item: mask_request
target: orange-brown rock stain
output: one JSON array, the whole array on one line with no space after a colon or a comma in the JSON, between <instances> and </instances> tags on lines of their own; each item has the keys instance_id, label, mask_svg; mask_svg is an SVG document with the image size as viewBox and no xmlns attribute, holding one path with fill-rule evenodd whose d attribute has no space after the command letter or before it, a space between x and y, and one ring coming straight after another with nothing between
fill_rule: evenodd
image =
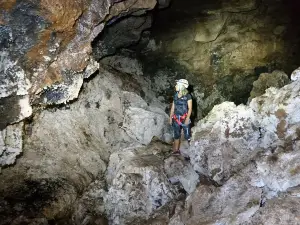
<instances>
[{"instance_id":1,"label":"orange-brown rock stain","mask_svg":"<svg viewBox=\"0 0 300 225\"><path fill-rule=\"evenodd\" d=\"M279 109L275 112L275 116L280 120L278 124L277 125L277 134L280 139L284 138L285 136L285 135L287 128L287 123L285 119L287 115L285 111L286 110L280 109Z\"/></svg>"},{"instance_id":2,"label":"orange-brown rock stain","mask_svg":"<svg viewBox=\"0 0 300 225\"><path fill-rule=\"evenodd\" d=\"M62 1L58 0L41 0L39 5L40 9L39 15L45 19L49 22L49 26L38 34L38 43L28 51L26 55L27 61L27 68L37 68L40 64L45 63L43 56L49 55L49 43L52 34L55 34L57 42L60 46L60 51L63 52L67 46L76 35L76 25L78 20L89 4L90 0L66 0ZM32 80L33 86L33 92L39 88L49 85L62 80L61 69L64 69L59 67L59 63L55 63L50 66L49 64L48 70L42 76L44 77L37 77L37 80Z\"/></svg>"},{"instance_id":3,"label":"orange-brown rock stain","mask_svg":"<svg viewBox=\"0 0 300 225\"><path fill-rule=\"evenodd\" d=\"M0 0L0 9L4 9L4 10L8 11L12 9L16 3L16 0Z\"/></svg>"}]
</instances>

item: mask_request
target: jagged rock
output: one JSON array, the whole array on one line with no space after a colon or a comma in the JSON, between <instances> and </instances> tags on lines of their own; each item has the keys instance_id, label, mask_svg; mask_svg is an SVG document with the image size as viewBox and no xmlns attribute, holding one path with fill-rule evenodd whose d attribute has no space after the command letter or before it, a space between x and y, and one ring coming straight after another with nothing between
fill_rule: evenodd
<instances>
[{"instance_id":1,"label":"jagged rock","mask_svg":"<svg viewBox=\"0 0 300 225\"><path fill-rule=\"evenodd\" d=\"M274 199L271 200L267 202L265 206L260 209L259 212L254 215L251 221L245 225L254 225L259 224L264 225L273 224L288 225L292 224L295 225L299 225L300 223L299 213L300 213L299 209L300 199L298 198L288 196L286 197L282 197Z\"/></svg>"},{"instance_id":2,"label":"jagged rock","mask_svg":"<svg viewBox=\"0 0 300 225\"><path fill-rule=\"evenodd\" d=\"M148 150L148 148L139 148L125 149L121 152L116 152L111 155L108 170L108 175L107 179L109 184L108 194L104 197L105 203L105 207L111 224L140 224L141 221L161 215L160 211L174 200L178 194L176 188L170 184L167 177L164 172L164 163L162 155L166 150L165 146L158 143L158 149L153 143Z\"/></svg>"},{"instance_id":3,"label":"jagged rock","mask_svg":"<svg viewBox=\"0 0 300 225\"><path fill-rule=\"evenodd\" d=\"M253 84L253 88L250 94L250 96L249 100L251 100L251 99L259 96L265 93L265 90L271 87L281 88L282 87L290 82L288 77L285 73L281 71L276 70L271 73L264 73L260 74L259 78Z\"/></svg>"},{"instance_id":4,"label":"jagged rock","mask_svg":"<svg viewBox=\"0 0 300 225\"><path fill-rule=\"evenodd\" d=\"M58 220L66 217L78 198L88 185L106 170L107 162L111 153L129 146L140 144L124 132L123 121L127 120L124 115L126 108L131 105L134 109L141 109L158 118L168 116L159 108L148 104L134 93L130 93L129 90L134 91L127 87L128 92L121 89L131 80L123 80L119 76L100 68L100 73L93 79L85 85L78 100L69 105L43 110L30 121L26 121L24 129L23 155L14 167L7 168L0 175L0 191L4 198L10 196L7 204L15 205L15 197L12 193L16 193L18 198L26 198L19 187L35 182L41 196L45 193L54 196L64 195L64 197L47 199L47 205L33 211L37 212L33 216L38 216L43 210L47 212L42 215L47 219L54 218ZM90 216L79 208L74 220L79 223ZM129 127L139 127L139 129L147 129L142 125L149 125L135 120ZM28 211L23 206L17 214L28 216ZM13 212L3 215L7 220L11 220L11 216L15 211L11 209L6 212ZM155 130L152 134L144 137L150 138L155 134L163 134L162 130ZM167 124L161 124L155 128L162 128ZM99 219L100 214L98 218L91 218L91 221ZM20 145L20 141L11 143ZM31 204L36 204L33 199ZM5 160L2 155L1 160ZM135 117L135 114L129 115ZM145 107L145 109L137 107ZM8 147L16 147L12 145Z\"/></svg>"},{"instance_id":5,"label":"jagged rock","mask_svg":"<svg viewBox=\"0 0 300 225\"><path fill-rule=\"evenodd\" d=\"M188 225L201 224L214 224L218 223L225 224L243 224L251 219L251 216L259 209L262 191L261 189L250 185L245 177L239 175L231 178L221 187L216 187L212 185L201 185L192 193L187 198L184 207L171 218L169 225L182 224Z\"/></svg>"},{"instance_id":6,"label":"jagged rock","mask_svg":"<svg viewBox=\"0 0 300 225\"><path fill-rule=\"evenodd\" d=\"M106 193L105 188L105 182L102 180L97 180L91 184L87 189L87 190L83 195L78 201L72 217L72 224L80 225L85 224L98 224L102 225L107 224L106 221L104 214L105 214L105 210L104 205L103 198Z\"/></svg>"},{"instance_id":7,"label":"jagged rock","mask_svg":"<svg viewBox=\"0 0 300 225\"><path fill-rule=\"evenodd\" d=\"M110 56L103 58L100 62L103 64L108 65L121 72L127 74L142 76L143 74L143 69L141 64L137 59L133 58L131 58L119 55L112 55L114 56Z\"/></svg>"},{"instance_id":8,"label":"jagged rock","mask_svg":"<svg viewBox=\"0 0 300 225\"><path fill-rule=\"evenodd\" d=\"M291 75L291 80L294 81L299 80L300 76L300 68L299 68L295 70L294 70Z\"/></svg>"},{"instance_id":9,"label":"jagged rock","mask_svg":"<svg viewBox=\"0 0 300 225\"><path fill-rule=\"evenodd\" d=\"M0 131L0 173L1 171L1 167L6 165L10 165L14 163L16 159L17 156L21 154L23 147L23 142L22 138L23 132L23 125L24 124L20 123L19 124L7 126L4 130Z\"/></svg>"},{"instance_id":10,"label":"jagged rock","mask_svg":"<svg viewBox=\"0 0 300 225\"><path fill-rule=\"evenodd\" d=\"M93 54L96 59L100 59L106 56L113 55L118 49L130 46L130 45L135 44L139 41L142 31L146 29L151 27L152 19L150 16L142 16L138 17L126 17L118 22L107 27L101 35L94 41L93 48Z\"/></svg>"},{"instance_id":11,"label":"jagged rock","mask_svg":"<svg viewBox=\"0 0 300 225\"><path fill-rule=\"evenodd\" d=\"M119 1L115 1L115 4L113 4L110 10L110 14L108 16L107 20L110 20L112 17L112 21L107 22L110 24L112 23L121 17L125 17L131 14L131 15L138 16L145 14L146 11L149 10L153 9L157 3L157 0L121 0Z\"/></svg>"},{"instance_id":12,"label":"jagged rock","mask_svg":"<svg viewBox=\"0 0 300 225\"><path fill-rule=\"evenodd\" d=\"M128 135L137 141L143 144L149 144L154 135L170 142L172 137L170 131L168 136L165 136L164 131L165 126L168 122L168 118L167 114L163 112L160 114L142 109L142 108L129 107L125 111L123 125L123 127Z\"/></svg>"},{"instance_id":13,"label":"jagged rock","mask_svg":"<svg viewBox=\"0 0 300 225\"><path fill-rule=\"evenodd\" d=\"M25 72L18 64L17 60L13 60L9 54L9 53L0 49L0 79L1 77L0 86L0 130L4 129L7 125L7 124L20 121L25 118L30 116L32 112L32 109L29 102L29 98L28 93L31 86L30 82L27 78Z\"/></svg>"},{"instance_id":14,"label":"jagged rock","mask_svg":"<svg viewBox=\"0 0 300 225\"><path fill-rule=\"evenodd\" d=\"M261 175L263 184L276 193L276 192L285 190L290 187L296 186L300 184L298 169L300 137L299 131L300 127L300 116L299 118L300 102L299 94L300 88L299 81L296 81L288 85L287 85L280 89L274 88L267 89L265 94L260 97L253 99L250 104L250 107L260 115L260 127L265 130L262 139L263 143L262 145L266 150L264 154L266 156L260 158L257 162L257 166L258 170Z\"/></svg>"},{"instance_id":15,"label":"jagged rock","mask_svg":"<svg viewBox=\"0 0 300 225\"><path fill-rule=\"evenodd\" d=\"M19 121L31 115L31 103L60 104L76 99L83 83L83 79L94 73L97 68L93 63L91 43L103 29L108 19L114 16L119 17L132 13L139 14L154 8L157 0L141 1L126 0L119 3L108 0L102 1L94 0L90 1L83 0L79 1L55 1L50 3L45 1L40 4L30 1L15 2L11 1L1 4L0 11L0 62L1 85L0 96L0 130L8 124ZM15 109L12 115L10 108ZM9 101L11 107L6 107Z\"/></svg>"},{"instance_id":16,"label":"jagged rock","mask_svg":"<svg viewBox=\"0 0 300 225\"><path fill-rule=\"evenodd\" d=\"M164 168L168 177L170 181L170 182L175 184L179 182L187 193L190 194L195 190L197 185L199 182L199 176L193 169L190 163L175 156L176 157L172 156L165 160L165 163Z\"/></svg>"},{"instance_id":17,"label":"jagged rock","mask_svg":"<svg viewBox=\"0 0 300 225\"><path fill-rule=\"evenodd\" d=\"M225 182L234 173L238 171L246 165L256 156L258 150L260 135L259 124L257 120L255 112L243 105L235 106L234 103L229 102L225 102L216 106L215 106L211 112L193 128L193 142L189 152L191 162L195 170L210 177L217 182L221 184Z\"/></svg>"}]
</instances>

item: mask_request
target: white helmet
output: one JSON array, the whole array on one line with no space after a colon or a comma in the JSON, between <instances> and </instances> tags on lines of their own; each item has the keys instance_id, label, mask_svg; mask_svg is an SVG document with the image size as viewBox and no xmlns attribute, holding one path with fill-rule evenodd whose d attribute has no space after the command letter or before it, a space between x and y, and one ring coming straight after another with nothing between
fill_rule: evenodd
<instances>
[{"instance_id":1,"label":"white helmet","mask_svg":"<svg viewBox=\"0 0 300 225\"><path fill-rule=\"evenodd\" d=\"M182 85L186 88L188 88L189 84L187 80L185 79L179 79L181 80L176 80L176 82L178 85Z\"/></svg>"}]
</instances>

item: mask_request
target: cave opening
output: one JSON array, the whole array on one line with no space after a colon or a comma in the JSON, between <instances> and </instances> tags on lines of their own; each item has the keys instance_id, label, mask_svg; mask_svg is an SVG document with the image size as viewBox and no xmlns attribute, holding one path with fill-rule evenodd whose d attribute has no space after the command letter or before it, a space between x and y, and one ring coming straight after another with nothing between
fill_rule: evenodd
<instances>
[{"instance_id":1,"label":"cave opening","mask_svg":"<svg viewBox=\"0 0 300 225\"><path fill-rule=\"evenodd\" d=\"M195 119L198 120L204 117L215 105L225 101L232 101L236 104L246 104L252 99L253 82L257 80L262 73L271 73L278 70L288 75L297 68L300 57L295 49L299 49L300 43L299 39L300 29L299 23L295 16L298 12L297 1L282 1L257 0L249 1L201 1L191 0L187 1L173 0L167 8L158 8L143 15L126 16L113 21L105 28L103 33L93 41L94 56L103 63L118 70L122 70L113 61L115 56L134 58L142 65L142 76L148 78L152 90L156 91L156 96L166 103L172 101L174 89L174 80L184 78L190 81L194 104L198 106ZM270 84L261 84L261 89L271 86L280 86L276 80L282 79L274 76Z\"/></svg>"}]
</instances>

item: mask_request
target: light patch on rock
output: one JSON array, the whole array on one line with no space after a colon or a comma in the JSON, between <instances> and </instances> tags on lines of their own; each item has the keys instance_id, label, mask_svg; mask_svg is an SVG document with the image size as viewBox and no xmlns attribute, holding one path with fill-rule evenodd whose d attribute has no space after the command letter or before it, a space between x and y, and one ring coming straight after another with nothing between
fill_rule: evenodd
<instances>
[{"instance_id":1,"label":"light patch on rock","mask_svg":"<svg viewBox=\"0 0 300 225\"><path fill-rule=\"evenodd\" d=\"M231 102L226 102L215 106L211 112L192 129L193 135L192 139L194 140L188 153L192 164L195 170L209 176L218 183L222 183L231 176L233 172L241 169L245 163L250 161L256 154L260 136L259 125L255 113L248 107L243 105L235 106L235 104Z\"/></svg>"},{"instance_id":2,"label":"light patch on rock","mask_svg":"<svg viewBox=\"0 0 300 225\"><path fill-rule=\"evenodd\" d=\"M30 100L28 95L25 96L21 99L19 101L20 110L20 114L18 120L19 121L30 116L31 116L32 112L32 108L30 104Z\"/></svg>"},{"instance_id":3,"label":"light patch on rock","mask_svg":"<svg viewBox=\"0 0 300 225\"><path fill-rule=\"evenodd\" d=\"M164 167L167 174L171 183L175 183L180 182L187 193L190 194L196 189L197 185L199 182L199 176L193 169L190 163L176 157L169 157L169 158L165 160L165 165Z\"/></svg>"},{"instance_id":4,"label":"light patch on rock","mask_svg":"<svg viewBox=\"0 0 300 225\"><path fill-rule=\"evenodd\" d=\"M295 70L294 70L291 75L291 80L293 81L300 80L300 68L299 68Z\"/></svg>"},{"instance_id":5,"label":"light patch on rock","mask_svg":"<svg viewBox=\"0 0 300 225\"><path fill-rule=\"evenodd\" d=\"M196 25L196 31L194 39L197 42L210 42L215 40L219 35L223 27L226 22L228 16L229 15L225 13L221 13L219 14L213 15L208 19L205 22L199 23Z\"/></svg>"},{"instance_id":6,"label":"light patch on rock","mask_svg":"<svg viewBox=\"0 0 300 225\"><path fill-rule=\"evenodd\" d=\"M130 107L124 111L124 116L123 127L129 136L139 142L143 144L149 144L152 138L155 136L162 138L163 136L163 130L167 123L168 117L166 114L159 114L140 108Z\"/></svg>"},{"instance_id":7,"label":"light patch on rock","mask_svg":"<svg viewBox=\"0 0 300 225\"><path fill-rule=\"evenodd\" d=\"M93 74L99 69L99 64L94 58L90 57L89 62L87 66L84 71L84 76L82 77L86 78L90 77Z\"/></svg>"},{"instance_id":8,"label":"light patch on rock","mask_svg":"<svg viewBox=\"0 0 300 225\"><path fill-rule=\"evenodd\" d=\"M15 93L18 95L24 95L28 94L28 91L31 86L30 82L26 77L25 71L19 66L17 61L12 61L9 56L9 53L1 50L0 55L0 74L1 78L0 85L0 98L6 97Z\"/></svg>"},{"instance_id":9,"label":"light patch on rock","mask_svg":"<svg viewBox=\"0 0 300 225\"><path fill-rule=\"evenodd\" d=\"M19 123L19 124L7 126L4 130L0 131L0 172L1 170L1 166L10 165L14 163L16 159L16 158L22 151L22 147L23 141L22 137L23 133L23 123Z\"/></svg>"}]
</instances>

